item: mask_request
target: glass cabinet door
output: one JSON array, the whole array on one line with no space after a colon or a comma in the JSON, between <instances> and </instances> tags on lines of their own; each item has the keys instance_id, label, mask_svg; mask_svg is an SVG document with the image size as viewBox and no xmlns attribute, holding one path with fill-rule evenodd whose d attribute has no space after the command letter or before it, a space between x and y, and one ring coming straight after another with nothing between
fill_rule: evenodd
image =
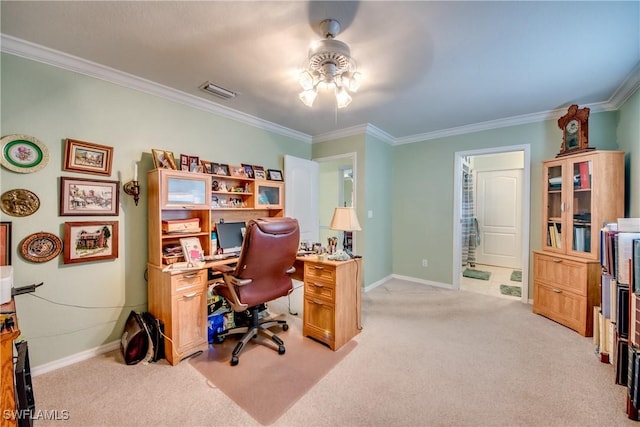
<instances>
[{"instance_id":1,"label":"glass cabinet door","mask_svg":"<svg viewBox=\"0 0 640 427\"><path fill-rule=\"evenodd\" d=\"M564 202L563 191L564 187L563 166L564 162L554 162L548 164L545 168L545 180L546 190L544 194L545 210L545 222L546 226L543 232L544 238L543 243L548 250L552 250L563 251L562 239L564 228Z\"/></svg>"},{"instance_id":2,"label":"glass cabinet door","mask_svg":"<svg viewBox=\"0 0 640 427\"><path fill-rule=\"evenodd\" d=\"M567 242L568 253L574 252L577 255L584 255L592 252L593 227L591 223L592 205L592 161L583 159L578 161L572 161L569 165L571 176L570 196L568 198L568 228L570 238Z\"/></svg>"},{"instance_id":3,"label":"glass cabinet door","mask_svg":"<svg viewBox=\"0 0 640 427\"><path fill-rule=\"evenodd\" d=\"M256 189L257 197L255 197L255 209L283 209L283 182L270 182L268 181L264 182L256 181Z\"/></svg>"},{"instance_id":4,"label":"glass cabinet door","mask_svg":"<svg viewBox=\"0 0 640 427\"><path fill-rule=\"evenodd\" d=\"M172 208L179 207L201 209L209 207L210 201L210 180L207 175L195 173L175 171L164 173L162 181L163 188L162 195L163 208Z\"/></svg>"}]
</instances>

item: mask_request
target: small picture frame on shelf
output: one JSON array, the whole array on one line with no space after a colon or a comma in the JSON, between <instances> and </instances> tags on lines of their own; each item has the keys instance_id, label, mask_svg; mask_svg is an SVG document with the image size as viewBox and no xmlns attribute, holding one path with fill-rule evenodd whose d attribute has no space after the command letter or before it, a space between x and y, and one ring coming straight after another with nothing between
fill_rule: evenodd
<instances>
[{"instance_id":1,"label":"small picture frame on shelf","mask_svg":"<svg viewBox=\"0 0 640 427\"><path fill-rule=\"evenodd\" d=\"M227 164L213 163L212 166L213 174L216 175L225 176L229 176L229 167Z\"/></svg>"},{"instance_id":2,"label":"small picture frame on shelf","mask_svg":"<svg viewBox=\"0 0 640 427\"><path fill-rule=\"evenodd\" d=\"M274 181L283 181L282 172L279 170L271 169L269 169L267 170L268 174L268 179Z\"/></svg>"},{"instance_id":3,"label":"small picture frame on shelf","mask_svg":"<svg viewBox=\"0 0 640 427\"><path fill-rule=\"evenodd\" d=\"M113 147L82 141L71 139L65 139L64 163L63 170L67 171L110 176L111 174L113 151Z\"/></svg>"},{"instance_id":4,"label":"small picture frame on shelf","mask_svg":"<svg viewBox=\"0 0 640 427\"><path fill-rule=\"evenodd\" d=\"M247 178L254 179L254 170L252 165L246 164L242 164L243 169L244 167L245 173Z\"/></svg>"},{"instance_id":5,"label":"small picture frame on shelf","mask_svg":"<svg viewBox=\"0 0 640 427\"><path fill-rule=\"evenodd\" d=\"M156 149L152 149L152 155L154 163L154 167L157 169L168 169L177 170L174 157L173 153L168 151Z\"/></svg>"},{"instance_id":6,"label":"small picture frame on shelf","mask_svg":"<svg viewBox=\"0 0 640 427\"><path fill-rule=\"evenodd\" d=\"M189 156L189 166L188 170L191 172L202 172L201 166L200 164L200 160L198 156Z\"/></svg>"},{"instance_id":7,"label":"small picture frame on shelf","mask_svg":"<svg viewBox=\"0 0 640 427\"><path fill-rule=\"evenodd\" d=\"M254 165L253 164L254 175L255 179L264 180L266 180L266 173L263 167L262 166Z\"/></svg>"},{"instance_id":8,"label":"small picture frame on shelf","mask_svg":"<svg viewBox=\"0 0 640 427\"><path fill-rule=\"evenodd\" d=\"M211 174L213 173L213 169L211 161L201 160L201 164L203 168L203 173Z\"/></svg>"},{"instance_id":9,"label":"small picture frame on shelf","mask_svg":"<svg viewBox=\"0 0 640 427\"><path fill-rule=\"evenodd\" d=\"M195 237L190 237L188 238L181 238L180 241L182 248L182 252L186 262L190 262L191 263L204 260L204 252L200 243L199 239Z\"/></svg>"},{"instance_id":10,"label":"small picture frame on shelf","mask_svg":"<svg viewBox=\"0 0 640 427\"><path fill-rule=\"evenodd\" d=\"M180 154L180 170L183 171L188 171L189 169L189 156L184 154Z\"/></svg>"},{"instance_id":11,"label":"small picture frame on shelf","mask_svg":"<svg viewBox=\"0 0 640 427\"><path fill-rule=\"evenodd\" d=\"M247 178L246 174L245 169L243 166L235 165L231 165L230 168L230 173L232 177L243 178Z\"/></svg>"}]
</instances>

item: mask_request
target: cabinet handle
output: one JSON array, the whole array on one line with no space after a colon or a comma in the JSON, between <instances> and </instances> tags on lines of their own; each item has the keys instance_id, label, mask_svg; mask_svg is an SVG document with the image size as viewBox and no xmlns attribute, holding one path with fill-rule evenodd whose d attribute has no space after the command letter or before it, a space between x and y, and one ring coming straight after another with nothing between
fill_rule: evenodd
<instances>
[{"instance_id":1,"label":"cabinet handle","mask_svg":"<svg viewBox=\"0 0 640 427\"><path fill-rule=\"evenodd\" d=\"M317 270L322 270L325 268L322 266L317 266L317 265L313 267Z\"/></svg>"},{"instance_id":2,"label":"cabinet handle","mask_svg":"<svg viewBox=\"0 0 640 427\"><path fill-rule=\"evenodd\" d=\"M189 274L182 276L186 279L190 279L194 278L198 276L198 273L193 273Z\"/></svg>"},{"instance_id":3,"label":"cabinet handle","mask_svg":"<svg viewBox=\"0 0 640 427\"><path fill-rule=\"evenodd\" d=\"M563 292L561 290L556 288L552 288L552 291L555 293L559 293Z\"/></svg>"},{"instance_id":4,"label":"cabinet handle","mask_svg":"<svg viewBox=\"0 0 640 427\"><path fill-rule=\"evenodd\" d=\"M323 288L324 286L320 284L314 283L310 283L312 282L308 283L312 286L319 288Z\"/></svg>"},{"instance_id":5,"label":"cabinet handle","mask_svg":"<svg viewBox=\"0 0 640 427\"><path fill-rule=\"evenodd\" d=\"M562 262L562 260L557 258L552 258L552 260L554 263L558 263Z\"/></svg>"},{"instance_id":6,"label":"cabinet handle","mask_svg":"<svg viewBox=\"0 0 640 427\"><path fill-rule=\"evenodd\" d=\"M192 298L196 296L197 294L197 292L195 292L188 294L184 295L184 298Z\"/></svg>"},{"instance_id":7,"label":"cabinet handle","mask_svg":"<svg viewBox=\"0 0 640 427\"><path fill-rule=\"evenodd\" d=\"M323 306L324 304L321 302L315 300L311 300L310 302L317 305Z\"/></svg>"}]
</instances>

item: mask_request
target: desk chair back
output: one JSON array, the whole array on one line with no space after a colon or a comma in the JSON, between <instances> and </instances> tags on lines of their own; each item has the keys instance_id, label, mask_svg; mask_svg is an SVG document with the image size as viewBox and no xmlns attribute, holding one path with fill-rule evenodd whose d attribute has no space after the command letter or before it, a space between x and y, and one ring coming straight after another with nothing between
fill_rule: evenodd
<instances>
[{"instance_id":1,"label":"desk chair back","mask_svg":"<svg viewBox=\"0 0 640 427\"><path fill-rule=\"evenodd\" d=\"M242 286L235 286L235 291L240 303L251 307L286 295L292 290L292 280L288 272L294 265L299 245L299 225L297 220L292 218L260 218L249 221L239 259L235 269L230 275L239 280L252 279L249 284ZM228 299L232 295L222 295ZM224 288L219 290L226 293Z\"/></svg>"}]
</instances>

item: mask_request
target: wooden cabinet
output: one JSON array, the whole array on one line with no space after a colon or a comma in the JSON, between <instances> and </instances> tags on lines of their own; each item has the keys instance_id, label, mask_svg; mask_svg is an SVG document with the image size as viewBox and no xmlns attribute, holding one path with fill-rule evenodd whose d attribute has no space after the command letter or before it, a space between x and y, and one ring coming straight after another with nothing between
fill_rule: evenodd
<instances>
[{"instance_id":1,"label":"wooden cabinet","mask_svg":"<svg viewBox=\"0 0 640 427\"><path fill-rule=\"evenodd\" d=\"M165 342L165 351L167 360L174 366L186 357L200 350L205 350L208 344L206 331L207 305L207 269L174 273L164 272L158 266L149 266L149 311L165 324L165 334L168 338Z\"/></svg>"},{"instance_id":2,"label":"wooden cabinet","mask_svg":"<svg viewBox=\"0 0 640 427\"><path fill-rule=\"evenodd\" d=\"M595 260L599 260L599 231L605 221L615 221L624 215L624 151L592 151L543 162L543 235L542 244L545 251L560 253Z\"/></svg>"},{"instance_id":3,"label":"wooden cabinet","mask_svg":"<svg viewBox=\"0 0 640 427\"><path fill-rule=\"evenodd\" d=\"M599 261L600 249L599 232L604 222L615 221L624 215L624 152L618 151L593 151L561 157L543 162L543 222L542 251L534 251L534 292L533 311L573 329L585 336L593 336L593 307L600 304L600 283L601 269Z\"/></svg>"},{"instance_id":4,"label":"wooden cabinet","mask_svg":"<svg viewBox=\"0 0 640 427\"><path fill-rule=\"evenodd\" d=\"M282 182L264 181L257 180L255 183L257 197L255 199L255 209L260 209L279 210L284 208L284 193L283 195L284 185Z\"/></svg>"},{"instance_id":5,"label":"wooden cabinet","mask_svg":"<svg viewBox=\"0 0 640 427\"><path fill-rule=\"evenodd\" d=\"M534 251L534 299L533 312L545 316L574 330L584 336L593 336L593 307L600 304L600 284L601 268L598 261L541 251Z\"/></svg>"},{"instance_id":6,"label":"wooden cabinet","mask_svg":"<svg viewBox=\"0 0 640 427\"><path fill-rule=\"evenodd\" d=\"M211 225L210 207L211 187L211 175L166 169L157 169L149 172L148 177L148 231L149 263L157 266L167 265L170 258L170 248L180 248L180 238L191 237L198 238L206 256L210 254ZM163 232L163 223L184 221L197 220L197 230L185 232Z\"/></svg>"},{"instance_id":7,"label":"wooden cabinet","mask_svg":"<svg viewBox=\"0 0 640 427\"><path fill-rule=\"evenodd\" d=\"M361 290L360 279L362 265L360 259L341 262L327 261L304 261L304 312L303 335L311 337L328 345L335 351L360 332L361 298Z\"/></svg>"},{"instance_id":8,"label":"wooden cabinet","mask_svg":"<svg viewBox=\"0 0 640 427\"><path fill-rule=\"evenodd\" d=\"M11 301L0 306L3 313L11 313L15 323L14 327L10 329L3 329L0 333L0 396L2 416L0 418L0 426L5 427L16 426L18 419L15 415L17 410L16 401L16 391L14 385L14 365L13 358L14 354L13 347L14 342L20 334L15 313L15 303L12 298Z\"/></svg>"}]
</instances>

